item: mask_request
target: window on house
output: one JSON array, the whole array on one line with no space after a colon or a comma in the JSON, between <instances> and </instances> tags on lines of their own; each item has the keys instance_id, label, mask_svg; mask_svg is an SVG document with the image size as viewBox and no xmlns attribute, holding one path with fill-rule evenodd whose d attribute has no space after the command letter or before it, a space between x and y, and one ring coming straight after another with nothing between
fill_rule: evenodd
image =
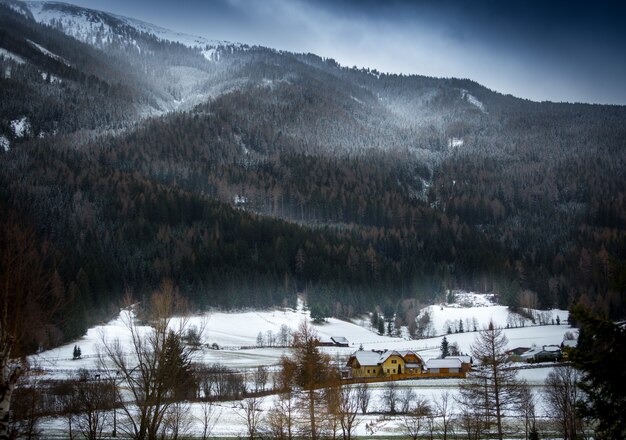
<instances>
[{"instance_id":1,"label":"window on house","mask_svg":"<svg viewBox=\"0 0 626 440\"><path fill-rule=\"evenodd\" d=\"M392 364L396 364L397 362L397 360L393 359L391 362Z\"/></svg>"}]
</instances>

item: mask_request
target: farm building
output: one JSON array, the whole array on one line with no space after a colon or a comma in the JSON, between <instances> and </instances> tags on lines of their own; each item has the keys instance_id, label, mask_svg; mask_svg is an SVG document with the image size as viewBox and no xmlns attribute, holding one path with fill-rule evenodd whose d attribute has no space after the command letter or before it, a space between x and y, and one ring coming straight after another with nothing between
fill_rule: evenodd
<instances>
[{"instance_id":1,"label":"farm building","mask_svg":"<svg viewBox=\"0 0 626 440\"><path fill-rule=\"evenodd\" d=\"M530 350L522 354L521 357L522 361L529 362L537 362L558 361L562 359L562 351L560 346L556 345L545 345L541 347L534 347Z\"/></svg>"},{"instance_id":2,"label":"farm building","mask_svg":"<svg viewBox=\"0 0 626 440\"><path fill-rule=\"evenodd\" d=\"M346 365L351 369L351 374L353 378L361 378L388 377L394 375L418 375L422 373L424 363L421 357L417 354L411 351L369 351L359 350L351 355Z\"/></svg>"},{"instance_id":3,"label":"farm building","mask_svg":"<svg viewBox=\"0 0 626 440\"><path fill-rule=\"evenodd\" d=\"M462 364L461 360L457 357L449 357L442 359L429 359L426 363L426 369L429 374L442 375L450 374L451 373L456 374L462 372Z\"/></svg>"}]
</instances>

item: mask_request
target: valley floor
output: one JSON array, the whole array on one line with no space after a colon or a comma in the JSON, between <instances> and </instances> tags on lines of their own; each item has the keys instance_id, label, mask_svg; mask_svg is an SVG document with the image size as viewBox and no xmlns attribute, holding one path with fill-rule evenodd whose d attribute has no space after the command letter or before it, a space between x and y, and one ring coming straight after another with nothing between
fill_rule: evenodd
<instances>
[{"instance_id":1,"label":"valley floor","mask_svg":"<svg viewBox=\"0 0 626 440\"><path fill-rule=\"evenodd\" d=\"M173 319L173 325L184 318L188 325L202 329L203 348L194 353L194 362L209 364L219 363L242 373L250 373L259 366L267 366L270 371L276 370L281 356L290 353L290 348L274 347L256 347L260 333L265 341L279 334L282 325L294 330L302 320L309 320L309 313L301 306L296 310L243 311L230 313L213 312L200 316ZM367 318L351 322L330 318L326 323L313 325L321 340L329 341L331 337L342 336L349 340L349 347L321 347L341 366L350 354L361 347L365 350L412 350L418 352L425 360L439 356L441 340L451 320L474 320L480 328L485 328L490 320L498 326L504 327L511 322L511 315L505 307L478 301L473 305L461 308L456 304L431 306L429 310L433 324L433 331L440 335L418 340L397 337L381 336L372 329ZM119 339L122 346L129 343L129 334L124 324L129 312L123 310L117 318L106 324L90 329L84 337L70 344L38 354L29 360L40 370L39 379L61 379L73 375L80 367L96 373L99 348L104 341ZM372 394L367 414L359 416L355 435L362 437L402 436L401 417L387 415L383 400L386 382L369 384ZM533 325L519 317L517 322L524 323L525 327L504 329L510 348L560 344L566 332L573 331L567 324L567 312L556 310L549 313L560 318L561 325ZM223 437L238 437L246 435L245 415L240 401L214 402L215 425L212 436ZM396 382L400 393L407 387L432 402L439 400L444 393L450 393L453 407L461 379L421 379ZM544 382L554 363L533 365L519 364L519 376L530 384L537 400L537 414L540 420L548 416L544 403ZM203 404L198 402L183 403L188 419L188 434L194 438L200 435ZM42 427L47 437L61 436L67 432L67 421L62 418L44 420ZM457 343L461 352L469 353L477 332L445 334L450 343ZM273 406L277 395L263 397L260 412L265 412ZM514 432L511 438L519 438L518 420L513 419L508 422ZM72 351L75 344L82 350L82 359L72 360ZM216 343L219 349L209 348Z\"/></svg>"}]
</instances>

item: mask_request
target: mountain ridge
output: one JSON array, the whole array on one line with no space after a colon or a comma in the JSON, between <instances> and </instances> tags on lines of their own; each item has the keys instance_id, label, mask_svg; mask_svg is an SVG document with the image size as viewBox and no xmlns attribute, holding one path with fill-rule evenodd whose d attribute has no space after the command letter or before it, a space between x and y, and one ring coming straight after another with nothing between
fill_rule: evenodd
<instances>
[{"instance_id":1,"label":"mountain ridge","mask_svg":"<svg viewBox=\"0 0 626 440\"><path fill-rule=\"evenodd\" d=\"M221 45L208 59L200 47L191 48L121 24L112 38L84 38L89 44L6 8L0 8L0 49L9 56L0 56L0 133L1 139L0 210L32 226L41 243L49 243L59 252L58 268L76 324L62 333L72 336L86 327L94 310L105 308L127 288L144 295L168 277L196 304L230 307L294 302L297 292L306 292L311 303L324 304L341 317L410 299L429 303L453 287L495 292L510 307L561 307L583 302L611 316L623 316L626 306L619 295L626 290L626 176L626 107L534 102L496 93L471 80L380 73L374 70L342 67L332 59L243 45Z\"/></svg>"}]
</instances>

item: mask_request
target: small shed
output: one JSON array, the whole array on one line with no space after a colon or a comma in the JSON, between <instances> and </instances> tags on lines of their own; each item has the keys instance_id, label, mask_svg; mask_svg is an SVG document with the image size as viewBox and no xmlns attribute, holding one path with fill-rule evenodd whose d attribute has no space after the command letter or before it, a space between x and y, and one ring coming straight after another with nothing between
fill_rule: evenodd
<instances>
[{"instance_id":1,"label":"small shed","mask_svg":"<svg viewBox=\"0 0 626 440\"><path fill-rule=\"evenodd\" d=\"M330 338L332 342L333 342L335 346L344 347L348 347L350 346L349 342L345 337L339 336L335 336Z\"/></svg>"},{"instance_id":2,"label":"small shed","mask_svg":"<svg viewBox=\"0 0 626 440\"><path fill-rule=\"evenodd\" d=\"M429 359L426 363L426 367L429 374L438 374L457 373L461 373L462 363L459 358L445 358L443 359Z\"/></svg>"},{"instance_id":3,"label":"small shed","mask_svg":"<svg viewBox=\"0 0 626 440\"><path fill-rule=\"evenodd\" d=\"M450 356L445 358L448 359L459 359L461 362L461 372L466 372L470 371L471 367L472 367L473 361L471 356L461 355L463 356Z\"/></svg>"}]
</instances>

